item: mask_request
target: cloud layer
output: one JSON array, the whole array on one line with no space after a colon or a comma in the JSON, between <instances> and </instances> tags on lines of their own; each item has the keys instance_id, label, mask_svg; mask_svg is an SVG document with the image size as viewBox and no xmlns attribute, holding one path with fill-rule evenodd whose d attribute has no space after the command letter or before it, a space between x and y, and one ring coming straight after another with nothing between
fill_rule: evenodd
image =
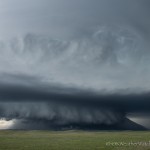
<instances>
[{"instance_id":1,"label":"cloud layer","mask_svg":"<svg viewBox=\"0 0 150 150\"><path fill-rule=\"evenodd\" d=\"M72 84L80 87L93 88L100 90L104 89L108 90L125 89L145 90L149 90L150 87L147 81L149 77L150 72L149 65L149 60L150 54L148 47L148 43L146 43L140 35L133 31L125 28L117 27L106 27L102 26L97 30L89 35L75 40L63 40L55 39L45 36L29 34L22 38L18 38L14 39L9 42L1 42L0 47L1 54L0 58L1 67L0 69L1 73L20 74L33 76L41 78L48 83L55 82L68 85L68 84Z\"/></svg>"}]
</instances>

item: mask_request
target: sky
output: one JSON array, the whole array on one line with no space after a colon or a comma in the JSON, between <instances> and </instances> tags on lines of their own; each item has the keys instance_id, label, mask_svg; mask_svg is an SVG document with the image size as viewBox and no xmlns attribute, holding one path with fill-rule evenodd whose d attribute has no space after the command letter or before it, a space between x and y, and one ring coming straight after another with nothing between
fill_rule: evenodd
<instances>
[{"instance_id":1,"label":"sky","mask_svg":"<svg viewBox=\"0 0 150 150\"><path fill-rule=\"evenodd\" d=\"M0 126L1 126L8 123L10 128L34 129L33 128L43 129L76 127L77 128L122 129L127 129L141 127L150 128L149 110L150 102L150 82L149 84L150 69L149 65L150 61L150 46L149 42L150 38L150 20L149 16L150 10L150 4L149 0L86 0L12 0L6 0L0 2L0 77L0 119L1 117ZM136 125L127 119L129 119L143 126ZM10 125L11 120L13 122L11 127Z\"/></svg>"}]
</instances>

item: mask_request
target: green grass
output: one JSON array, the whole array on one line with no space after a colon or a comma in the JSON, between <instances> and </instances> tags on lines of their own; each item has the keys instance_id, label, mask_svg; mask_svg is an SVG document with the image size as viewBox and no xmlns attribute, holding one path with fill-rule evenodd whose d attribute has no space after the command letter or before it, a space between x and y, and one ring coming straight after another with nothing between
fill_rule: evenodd
<instances>
[{"instance_id":1,"label":"green grass","mask_svg":"<svg viewBox=\"0 0 150 150\"><path fill-rule=\"evenodd\" d=\"M97 131L93 132L81 131L23 131L7 130L4 130L0 131L0 150L150 150L150 145L144 146L136 146L132 145L128 146L117 146L113 145L109 146L106 145L107 142L111 142L110 144L116 144L112 142L123 142L128 143L132 141L133 142L149 142L150 138L150 132L146 131L141 131L137 132L131 131L114 132L116 131L110 132L105 132Z\"/></svg>"}]
</instances>

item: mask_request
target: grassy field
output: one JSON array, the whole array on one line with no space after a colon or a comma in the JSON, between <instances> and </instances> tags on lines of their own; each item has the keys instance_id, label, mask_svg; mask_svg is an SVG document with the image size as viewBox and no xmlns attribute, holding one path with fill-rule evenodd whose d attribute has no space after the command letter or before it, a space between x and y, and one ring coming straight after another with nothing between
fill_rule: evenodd
<instances>
[{"instance_id":1,"label":"grassy field","mask_svg":"<svg viewBox=\"0 0 150 150\"><path fill-rule=\"evenodd\" d=\"M150 150L149 139L150 141L150 132L144 131L135 132L131 131L114 132L105 132L97 131L93 132L79 131L21 131L7 130L3 130L1 131L0 132L0 150Z\"/></svg>"}]
</instances>

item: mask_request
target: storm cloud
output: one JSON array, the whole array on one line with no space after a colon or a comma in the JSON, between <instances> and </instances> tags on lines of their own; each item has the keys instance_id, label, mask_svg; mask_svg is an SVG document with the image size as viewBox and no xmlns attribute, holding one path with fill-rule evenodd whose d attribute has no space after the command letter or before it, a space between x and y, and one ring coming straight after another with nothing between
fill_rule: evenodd
<instances>
[{"instance_id":1,"label":"storm cloud","mask_svg":"<svg viewBox=\"0 0 150 150\"><path fill-rule=\"evenodd\" d=\"M8 0L2 3L0 14L3 23L0 26L0 99L0 117L8 120L15 119L15 125L11 127L16 129L25 128L32 129L37 128L48 129L74 127L79 128L118 129L144 129L128 120L128 116L132 116L149 114L150 98L150 82L149 84L150 69L149 65L150 61L150 47L149 43L150 37L150 28L149 11L150 3L146 0L135 0L131 1L109 0L92 1L88 0L77 1L67 0L58 1L58 0L45 1L37 0L23 1L15 0L12 2Z\"/></svg>"}]
</instances>

